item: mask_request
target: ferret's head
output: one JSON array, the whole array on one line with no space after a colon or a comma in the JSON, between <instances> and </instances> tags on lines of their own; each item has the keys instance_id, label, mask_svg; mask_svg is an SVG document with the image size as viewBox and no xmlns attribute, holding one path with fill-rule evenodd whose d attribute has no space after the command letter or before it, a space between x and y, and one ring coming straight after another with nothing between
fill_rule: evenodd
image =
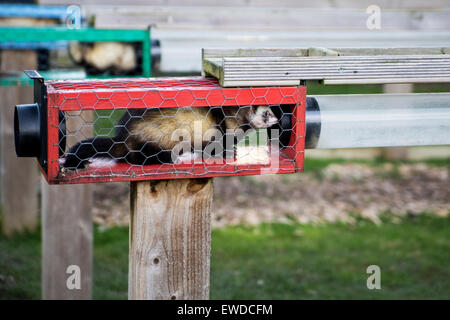
<instances>
[{"instance_id":1,"label":"ferret's head","mask_svg":"<svg viewBox=\"0 0 450 320\"><path fill-rule=\"evenodd\" d=\"M250 106L247 115L247 119L249 123L252 127L256 129L263 128L268 128L278 123L278 119L273 112L268 106Z\"/></svg>"}]
</instances>

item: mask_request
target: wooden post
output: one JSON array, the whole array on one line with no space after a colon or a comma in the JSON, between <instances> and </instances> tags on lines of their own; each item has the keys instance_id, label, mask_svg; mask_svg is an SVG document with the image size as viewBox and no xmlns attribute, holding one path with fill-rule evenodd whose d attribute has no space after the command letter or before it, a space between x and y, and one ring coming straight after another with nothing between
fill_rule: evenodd
<instances>
[{"instance_id":1,"label":"wooden post","mask_svg":"<svg viewBox=\"0 0 450 320\"><path fill-rule=\"evenodd\" d=\"M31 103L33 100L33 88L28 86L6 86L0 88L0 199L3 230L4 235L8 235L26 230L33 230L37 227L38 217L38 195L39 175L36 160L31 158L17 158L15 153L14 140L14 105L24 103ZM0 72L16 71L26 69L35 69L36 65L36 55L34 51L18 50L3 50L0 54Z\"/></svg>"},{"instance_id":2,"label":"wooden post","mask_svg":"<svg viewBox=\"0 0 450 320\"><path fill-rule=\"evenodd\" d=\"M92 194L88 185L48 185L44 178L42 178L42 188L43 192L42 203L43 212L42 223L42 299L54 300L91 299L92 293L92 241L93 237L91 209L92 205Z\"/></svg>"},{"instance_id":3,"label":"wooden post","mask_svg":"<svg viewBox=\"0 0 450 320\"><path fill-rule=\"evenodd\" d=\"M43 178L42 188L42 299L62 299L66 300L77 299L92 299L92 263L93 249L92 210L92 193L90 184L68 185L60 185L50 186ZM78 133L85 137L92 136L93 132L92 127L86 126L80 129L81 124L92 121L92 111L82 111L83 115L71 117L66 119L67 132L71 134ZM67 284L68 280L72 285L76 284L76 278L70 277L79 271L80 288L74 288ZM81 136L67 136L67 143L68 147L76 143Z\"/></svg>"},{"instance_id":4,"label":"wooden post","mask_svg":"<svg viewBox=\"0 0 450 320\"><path fill-rule=\"evenodd\" d=\"M409 147L388 147L382 149L382 154L386 160L406 160L408 157L408 153ZM400 84L384 84L384 93L409 93L413 92L413 84L407 83L403 84L399 83Z\"/></svg>"},{"instance_id":5,"label":"wooden post","mask_svg":"<svg viewBox=\"0 0 450 320\"><path fill-rule=\"evenodd\" d=\"M130 196L131 207L130 224L129 277L129 299L209 299L210 251L210 212L213 193L213 184L211 178L206 179L191 179L132 182Z\"/></svg>"}]
</instances>

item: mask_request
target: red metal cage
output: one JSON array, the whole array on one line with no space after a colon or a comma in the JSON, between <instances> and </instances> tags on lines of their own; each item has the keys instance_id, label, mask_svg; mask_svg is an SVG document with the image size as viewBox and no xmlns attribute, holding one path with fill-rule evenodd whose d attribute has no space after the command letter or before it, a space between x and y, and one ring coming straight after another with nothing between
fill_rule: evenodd
<instances>
[{"instance_id":1,"label":"red metal cage","mask_svg":"<svg viewBox=\"0 0 450 320\"><path fill-rule=\"evenodd\" d=\"M306 89L304 86L280 87L222 88L215 79L198 77L172 78L96 80L70 81L45 81L47 96L47 167L40 167L48 182L54 184L101 182L179 178L187 178L276 173L290 173L303 171L305 123ZM231 163L216 164L203 162L197 163L178 163L136 166L128 163L115 163L110 166L71 170L64 170L61 166L61 156L66 150L61 150L61 112L67 117L83 117L84 112L93 112L92 118L83 120L82 124L74 131L76 136L83 127L93 127L100 114L100 110L120 110L146 108L222 107L246 105L290 105L292 110L291 121L292 127L289 145L283 146L276 156L276 164L251 164L239 165ZM63 134L70 138L71 132L69 126Z\"/></svg>"}]
</instances>

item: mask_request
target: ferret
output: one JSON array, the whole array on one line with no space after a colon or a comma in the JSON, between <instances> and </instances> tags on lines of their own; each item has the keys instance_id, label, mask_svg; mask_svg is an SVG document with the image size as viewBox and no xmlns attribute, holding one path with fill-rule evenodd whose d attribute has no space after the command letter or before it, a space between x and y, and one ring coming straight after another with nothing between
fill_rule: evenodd
<instances>
[{"instance_id":1,"label":"ferret","mask_svg":"<svg viewBox=\"0 0 450 320\"><path fill-rule=\"evenodd\" d=\"M132 43L108 42L80 43L81 42L69 42L69 55L74 62L85 67L88 74L93 74L93 75L105 73L107 72L114 75L123 75L136 74L138 67L138 49L136 44Z\"/></svg>"},{"instance_id":2,"label":"ferret","mask_svg":"<svg viewBox=\"0 0 450 320\"><path fill-rule=\"evenodd\" d=\"M84 168L88 164L96 159L107 159L137 165L143 165L186 162L198 158L198 150L194 150L196 143L201 142L200 148L202 152L214 141L221 143L223 153L225 152L224 141L226 135L231 135L233 139L237 139L238 133L245 132L250 129L268 128L278 123L278 119L268 106L223 107L213 107L154 108L144 109L128 109L119 121L115 137L96 137L84 140L71 147L65 158L63 167L70 169ZM184 151L174 149L184 144Z\"/></svg>"}]
</instances>

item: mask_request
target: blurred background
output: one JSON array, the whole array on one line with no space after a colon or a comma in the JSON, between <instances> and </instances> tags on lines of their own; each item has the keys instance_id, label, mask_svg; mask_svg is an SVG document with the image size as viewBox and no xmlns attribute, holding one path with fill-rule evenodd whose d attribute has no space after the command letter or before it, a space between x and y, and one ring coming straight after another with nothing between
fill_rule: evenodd
<instances>
[{"instance_id":1,"label":"blurred background","mask_svg":"<svg viewBox=\"0 0 450 320\"><path fill-rule=\"evenodd\" d=\"M21 72L26 69L37 69L48 79L74 79L120 77L201 75L202 48L299 48L322 47L378 48L401 47L450 47L450 2L443 0L358 0L298 0L231 0L227 1L185 0L102 0L62 1L43 0L39 1L0 1L0 170L1 174L0 299L41 299L41 226L42 191L38 169L33 159L16 159L13 147L12 106L33 101L32 84ZM306 150L305 174L216 178L212 217L211 298L216 299L383 299L450 298L450 150L449 146L431 147ZM91 210L94 223L92 298L97 299L125 299L127 295L129 183L109 183L88 187L93 200L86 210ZM449 92L450 84L324 85L312 82L307 84L308 94ZM118 30L120 36L112 34L108 44L97 42L89 34L69 42L60 32L61 27L67 31L80 28ZM124 30L150 30L150 50L145 50L145 41L115 42L114 37L126 37ZM366 267L374 264L380 266L382 273L382 290L368 290ZM29 28L46 28L45 41L31 41ZM380 24L374 27L368 23L374 5L380 9ZM5 28L18 27L14 34Z\"/></svg>"}]
</instances>

